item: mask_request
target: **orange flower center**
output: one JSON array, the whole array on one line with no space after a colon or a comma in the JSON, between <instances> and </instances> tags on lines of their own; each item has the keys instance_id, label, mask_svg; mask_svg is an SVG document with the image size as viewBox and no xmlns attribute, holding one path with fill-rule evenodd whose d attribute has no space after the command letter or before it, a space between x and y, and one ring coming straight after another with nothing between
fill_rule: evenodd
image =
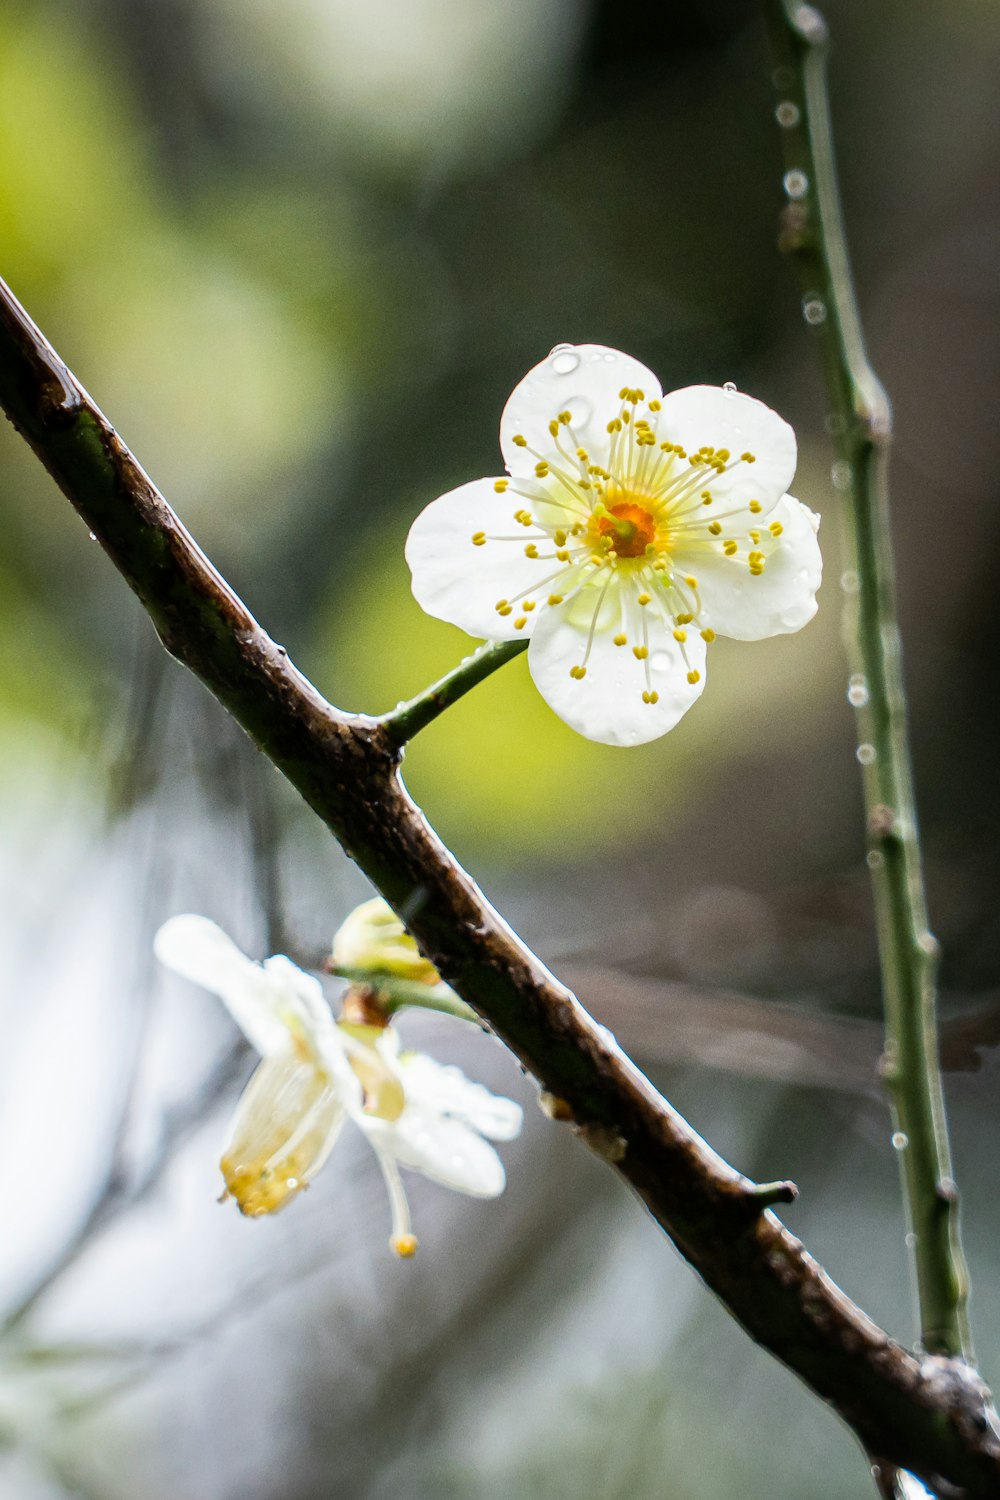
<instances>
[{"instance_id":1,"label":"orange flower center","mask_svg":"<svg viewBox=\"0 0 1000 1500\"><path fill-rule=\"evenodd\" d=\"M609 507L607 514L596 519L599 536L610 537L613 551L620 557L633 558L644 555L647 547L656 539L656 522L650 512L642 506L630 501L624 501Z\"/></svg>"}]
</instances>

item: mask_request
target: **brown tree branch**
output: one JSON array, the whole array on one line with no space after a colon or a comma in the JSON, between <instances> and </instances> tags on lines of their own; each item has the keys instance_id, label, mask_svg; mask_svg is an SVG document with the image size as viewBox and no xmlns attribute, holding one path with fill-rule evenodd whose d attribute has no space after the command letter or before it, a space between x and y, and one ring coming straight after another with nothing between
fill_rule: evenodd
<instances>
[{"instance_id":1,"label":"brown tree branch","mask_svg":"<svg viewBox=\"0 0 1000 1500\"><path fill-rule=\"evenodd\" d=\"M923 1360L897 1345L842 1293L771 1213L760 1209L776 1185L762 1191L722 1160L654 1089L600 1026L517 939L434 834L398 779L400 752L382 721L333 709L291 664L205 557L105 418L0 281L0 402L144 605L168 651L198 675L306 800L408 925L445 978L509 1045L587 1142L634 1188L676 1246L752 1337L797 1373L850 1424L867 1450L920 1475L933 1486L984 1500L1000 1492L1000 1445L985 1387L962 1366L943 1359Z\"/></svg>"}]
</instances>

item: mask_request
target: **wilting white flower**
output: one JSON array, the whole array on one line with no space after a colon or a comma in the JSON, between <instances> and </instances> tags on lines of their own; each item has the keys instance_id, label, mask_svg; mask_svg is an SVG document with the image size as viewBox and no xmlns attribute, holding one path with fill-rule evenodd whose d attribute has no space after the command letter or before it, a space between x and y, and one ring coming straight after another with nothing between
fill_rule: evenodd
<instances>
[{"instance_id":1,"label":"wilting white flower","mask_svg":"<svg viewBox=\"0 0 1000 1500\"><path fill-rule=\"evenodd\" d=\"M415 941L398 917L381 897L374 897L356 907L335 933L332 946L332 960L336 966L373 970L429 985L441 983L436 967L421 954Z\"/></svg>"},{"instance_id":2,"label":"wilting white flower","mask_svg":"<svg viewBox=\"0 0 1000 1500\"><path fill-rule=\"evenodd\" d=\"M392 1247L403 1257L417 1250L398 1166L408 1167L450 1188L472 1196L493 1197L504 1191L505 1175L500 1158L485 1138L508 1141L518 1135L522 1121L521 1107L466 1079L458 1068L440 1065L420 1053L401 1052L397 1034L390 1028L334 1022L318 981L280 955L259 964L247 958L218 926L201 916L183 915L170 919L156 934L155 953L166 966L217 993L262 1059L238 1104L221 1164L226 1190L248 1217L276 1212L307 1185L326 1161L347 1117L362 1130L375 1152L387 1184L393 1215Z\"/></svg>"},{"instance_id":3,"label":"wilting white flower","mask_svg":"<svg viewBox=\"0 0 1000 1500\"><path fill-rule=\"evenodd\" d=\"M599 345L559 345L515 387L501 417L500 444L508 476L470 482L432 502L414 522L406 546L415 598L427 612L486 639L530 637L529 668L542 696L564 720L588 738L615 745L645 743L673 727L703 690L707 649L718 633L745 641L798 630L814 615L822 565L817 539L818 517L786 493L796 466L796 441L791 427L764 404L729 387L693 386L663 395L656 377L635 358Z\"/></svg>"}]
</instances>

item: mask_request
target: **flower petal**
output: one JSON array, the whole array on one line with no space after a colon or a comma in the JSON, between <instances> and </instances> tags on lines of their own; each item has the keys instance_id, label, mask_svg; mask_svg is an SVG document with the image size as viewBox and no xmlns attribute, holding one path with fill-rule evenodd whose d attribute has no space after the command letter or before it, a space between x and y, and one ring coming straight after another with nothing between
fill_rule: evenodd
<instances>
[{"instance_id":1,"label":"flower petal","mask_svg":"<svg viewBox=\"0 0 1000 1500\"><path fill-rule=\"evenodd\" d=\"M154 951L161 962L184 977L216 993L223 1001L233 1018L256 1050L266 1057L286 1049L290 1043L289 1028L280 1015L282 999L286 997L287 987L268 975L261 966L245 956L227 935L214 923L199 915L178 915L160 927L154 940Z\"/></svg>"},{"instance_id":2,"label":"flower petal","mask_svg":"<svg viewBox=\"0 0 1000 1500\"><path fill-rule=\"evenodd\" d=\"M593 462L603 463L611 444L606 426L621 410L620 390L624 387L640 388L647 401L660 398L661 388L656 376L639 361L618 350L595 344L576 345L558 345L515 386L500 420L500 444L505 463L512 475L533 476L537 453L560 461L548 426L561 412L570 411L573 438L561 439L571 452L582 444ZM526 448L513 442L515 435L526 438Z\"/></svg>"},{"instance_id":3,"label":"flower petal","mask_svg":"<svg viewBox=\"0 0 1000 1500\"><path fill-rule=\"evenodd\" d=\"M468 1079L457 1066L440 1064L425 1054L413 1052L402 1054L398 1064L408 1103L427 1106L461 1121L489 1139L507 1141L516 1138L520 1133L523 1121L523 1111L515 1101L494 1094L484 1086Z\"/></svg>"},{"instance_id":4,"label":"flower petal","mask_svg":"<svg viewBox=\"0 0 1000 1500\"><path fill-rule=\"evenodd\" d=\"M490 639L518 639L530 634L536 616L517 607L525 598L532 599L537 586L559 568L548 536L538 528L522 528L513 516L520 503L515 495L495 493L493 480L483 479L468 483L431 502L412 524L404 552L411 570L413 595L426 613L456 625L473 635ZM482 531L488 536L513 537L512 541L490 541L475 546L471 537ZM533 559L525 555L525 547L534 541L543 557ZM500 600L509 600L512 612L502 617L496 608ZM519 618L527 621L519 630L514 624Z\"/></svg>"},{"instance_id":5,"label":"flower petal","mask_svg":"<svg viewBox=\"0 0 1000 1500\"><path fill-rule=\"evenodd\" d=\"M570 669L582 664L588 633L562 609L546 609L538 621L528 654L530 672L542 696L562 719L585 737L609 745L631 746L652 740L672 729L703 691L706 644L696 632L689 632L683 651L663 622L651 619L647 661L637 660L630 646L615 646L611 628L601 628L595 635L582 681L571 676ZM655 703L643 701L643 692L652 689L658 697ZM698 672L697 682L688 682L688 672Z\"/></svg>"},{"instance_id":6,"label":"flower petal","mask_svg":"<svg viewBox=\"0 0 1000 1500\"><path fill-rule=\"evenodd\" d=\"M275 994L283 997L281 1002L302 1018L308 1025L310 1032L333 1025L332 1017L320 982L312 975L306 973L284 955L276 955L263 961L262 967L265 973L274 983Z\"/></svg>"},{"instance_id":7,"label":"flower petal","mask_svg":"<svg viewBox=\"0 0 1000 1500\"><path fill-rule=\"evenodd\" d=\"M327 1160L347 1115L335 1084L325 1071L288 1048L281 1055L265 1059L257 1068L239 1101L221 1164L227 1188L244 1214L253 1217L278 1211L309 1183Z\"/></svg>"},{"instance_id":8,"label":"flower petal","mask_svg":"<svg viewBox=\"0 0 1000 1500\"><path fill-rule=\"evenodd\" d=\"M726 498L744 504L750 499L759 499L765 512L787 491L796 469L797 449L793 428L764 403L739 392L705 385L682 388L664 396L657 431L658 437L680 444L692 455L704 445L729 450L731 467L727 473L715 476L707 486L717 502ZM753 454L754 462L737 462L746 451Z\"/></svg>"},{"instance_id":9,"label":"flower petal","mask_svg":"<svg viewBox=\"0 0 1000 1500\"><path fill-rule=\"evenodd\" d=\"M760 576L751 575L746 564L717 554L698 556L697 569L702 606L701 621L723 635L742 640L752 640L800 630L817 612L816 593L822 578L822 562L817 535L820 518L793 497L785 495L771 513L770 521L783 527L778 539L765 530L759 546L766 560Z\"/></svg>"},{"instance_id":10,"label":"flower petal","mask_svg":"<svg viewBox=\"0 0 1000 1500\"><path fill-rule=\"evenodd\" d=\"M374 1117L356 1117L357 1122L376 1148L387 1153L402 1165L454 1190L472 1196L490 1198L502 1193L506 1180L503 1165L495 1150L481 1136L457 1119L451 1119L426 1106L415 1104L408 1107L397 1121L391 1122Z\"/></svg>"}]
</instances>

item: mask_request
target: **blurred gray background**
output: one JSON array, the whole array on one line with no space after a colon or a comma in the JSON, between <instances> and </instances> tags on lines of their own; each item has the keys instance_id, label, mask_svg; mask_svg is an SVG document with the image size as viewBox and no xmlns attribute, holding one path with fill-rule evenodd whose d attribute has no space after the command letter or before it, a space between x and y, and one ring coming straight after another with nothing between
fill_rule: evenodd
<instances>
[{"instance_id":1,"label":"blurred gray background","mask_svg":"<svg viewBox=\"0 0 1000 1500\"><path fill-rule=\"evenodd\" d=\"M418 689L468 649L462 633L422 615L410 596L401 545L416 511L447 487L498 469L497 418L511 386L558 341L600 341L629 350L673 386L733 380L789 417L801 438L797 494L822 514L827 574L818 618L802 635L749 646L720 642L707 695L667 739L621 752L580 741L539 700L519 659L424 734L407 755L407 784L488 894L718 1148L759 1178L795 1177L802 1196L785 1218L847 1290L898 1337L913 1337L903 1223L887 1114L877 1090L878 982L840 627L841 526L815 341L774 244L782 170L764 42L751 4L615 5L591 0L7 0L0 23L0 269L252 609L336 703L377 712ZM0 1116L4 1171L0 1293L10 1323L0 1349L0 1487L9 1500L438 1500L718 1500L735 1495L842 1500L868 1492L862 1455L832 1417L728 1320L617 1181L533 1105L534 1090L495 1041L438 1017L404 1022L406 1036L526 1104L525 1137L504 1151L510 1188L498 1203L473 1203L414 1180L419 1257L404 1265L387 1253L388 1210L374 1158L346 1135L311 1192L274 1221L249 1223L214 1202L225 1121L250 1065L212 998L154 971L150 935L174 911L205 911L257 956L277 950L316 966L365 882L199 687L166 658L109 563L8 428L0 434L0 936L4 967ZM1000 1018L998 723L997 299L1000 23L986 3L834 0L833 91L846 212L872 355L895 403L894 507L906 653L933 919L945 946L946 1059L980 1358L1000 1378L996 1082Z\"/></svg>"}]
</instances>

